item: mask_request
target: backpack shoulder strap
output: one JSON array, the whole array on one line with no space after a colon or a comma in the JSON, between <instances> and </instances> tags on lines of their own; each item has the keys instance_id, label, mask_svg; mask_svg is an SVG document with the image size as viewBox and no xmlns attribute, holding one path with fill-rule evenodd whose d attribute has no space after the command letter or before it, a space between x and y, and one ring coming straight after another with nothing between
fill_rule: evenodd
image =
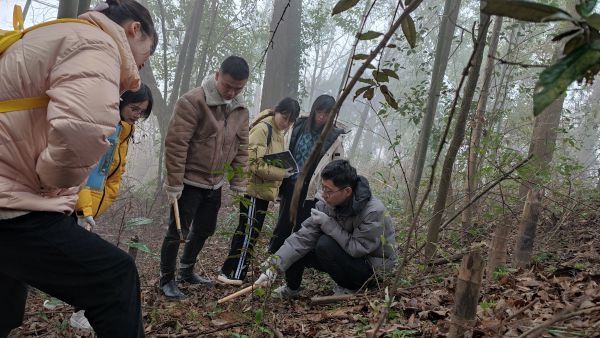
<instances>
[{"instance_id":1,"label":"backpack shoulder strap","mask_svg":"<svg viewBox=\"0 0 600 338\"><path fill-rule=\"evenodd\" d=\"M268 129L267 142L267 146L268 148L271 144L272 138L272 127L269 123L265 122L263 122L267 127Z\"/></svg>"}]
</instances>

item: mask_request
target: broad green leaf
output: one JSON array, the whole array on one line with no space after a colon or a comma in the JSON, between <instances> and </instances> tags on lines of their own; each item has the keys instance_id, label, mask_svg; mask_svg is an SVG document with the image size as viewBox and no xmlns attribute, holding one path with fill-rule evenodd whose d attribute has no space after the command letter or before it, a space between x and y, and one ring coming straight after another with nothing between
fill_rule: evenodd
<instances>
[{"instance_id":1,"label":"broad green leaf","mask_svg":"<svg viewBox=\"0 0 600 338\"><path fill-rule=\"evenodd\" d=\"M374 89L375 88L371 87L364 92L363 97L368 100L369 100L373 99L374 95Z\"/></svg>"},{"instance_id":2,"label":"broad green leaf","mask_svg":"<svg viewBox=\"0 0 600 338\"><path fill-rule=\"evenodd\" d=\"M126 221L126 227L131 227L150 224L153 222L153 219L148 218L144 217L139 217L135 218L132 218Z\"/></svg>"},{"instance_id":3,"label":"broad green leaf","mask_svg":"<svg viewBox=\"0 0 600 338\"><path fill-rule=\"evenodd\" d=\"M553 20L561 20L565 15L570 18L571 16L565 11L559 8L528 1L510 0L484 0L483 2L481 11L489 15L494 15L508 17L524 21L535 22L549 21L548 18L559 13L563 14L563 16L554 18Z\"/></svg>"},{"instance_id":4,"label":"broad green leaf","mask_svg":"<svg viewBox=\"0 0 600 338\"><path fill-rule=\"evenodd\" d=\"M585 39L583 35L573 36L566 44L563 50L563 55L567 55L571 53L571 52L584 44L585 44Z\"/></svg>"},{"instance_id":5,"label":"broad green leaf","mask_svg":"<svg viewBox=\"0 0 600 338\"><path fill-rule=\"evenodd\" d=\"M374 79L378 82L388 82L389 78L388 77L384 72L376 70L375 69L372 73Z\"/></svg>"},{"instance_id":6,"label":"broad green leaf","mask_svg":"<svg viewBox=\"0 0 600 338\"><path fill-rule=\"evenodd\" d=\"M398 109L398 105L393 95L389 90L386 85L382 85L380 88L380 90L384 96L385 99L389 106L390 105L392 108L397 109Z\"/></svg>"},{"instance_id":7,"label":"broad green leaf","mask_svg":"<svg viewBox=\"0 0 600 338\"><path fill-rule=\"evenodd\" d=\"M596 5L597 1L598 0L582 0L579 4L575 6L576 9L579 14L584 17L588 17L593 11Z\"/></svg>"},{"instance_id":8,"label":"broad green leaf","mask_svg":"<svg viewBox=\"0 0 600 338\"><path fill-rule=\"evenodd\" d=\"M368 31L359 35L358 34L358 39L361 40L369 40L374 39L384 34L374 31Z\"/></svg>"},{"instance_id":9,"label":"broad green leaf","mask_svg":"<svg viewBox=\"0 0 600 338\"><path fill-rule=\"evenodd\" d=\"M600 30L600 14L595 13L593 14L587 18L587 23L592 27L597 30Z\"/></svg>"},{"instance_id":10,"label":"broad green leaf","mask_svg":"<svg viewBox=\"0 0 600 338\"><path fill-rule=\"evenodd\" d=\"M147 246L146 244L140 242L128 241L125 244L129 246L129 247L136 248L140 251L147 253L151 253L151 251Z\"/></svg>"},{"instance_id":11,"label":"broad green leaf","mask_svg":"<svg viewBox=\"0 0 600 338\"><path fill-rule=\"evenodd\" d=\"M340 0L334 7L331 15L335 15L350 9L356 5L360 0Z\"/></svg>"},{"instance_id":12,"label":"broad green leaf","mask_svg":"<svg viewBox=\"0 0 600 338\"><path fill-rule=\"evenodd\" d=\"M413 20L409 14L401 23L403 33L405 36L411 48L414 48L416 45L417 34L415 24Z\"/></svg>"},{"instance_id":13,"label":"broad green leaf","mask_svg":"<svg viewBox=\"0 0 600 338\"><path fill-rule=\"evenodd\" d=\"M395 72L391 69L382 69L383 72L388 76L396 79L399 80L399 77L396 72Z\"/></svg>"},{"instance_id":14,"label":"broad green leaf","mask_svg":"<svg viewBox=\"0 0 600 338\"><path fill-rule=\"evenodd\" d=\"M261 298L265 296L266 295L266 291L261 287L257 287L259 288L254 289L254 293L257 297Z\"/></svg>"},{"instance_id":15,"label":"broad green leaf","mask_svg":"<svg viewBox=\"0 0 600 338\"><path fill-rule=\"evenodd\" d=\"M255 312L255 321L257 324L261 324L263 320L263 310L261 309L257 309Z\"/></svg>"},{"instance_id":16,"label":"broad green leaf","mask_svg":"<svg viewBox=\"0 0 600 338\"><path fill-rule=\"evenodd\" d=\"M390 48L395 48L398 46L395 44L389 44L385 47Z\"/></svg>"},{"instance_id":17,"label":"broad green leaf","mask_svg":"<svg viewBox=\"0 0 600 338\"><path fill-rule=\"evenodd\" d=\"M359 96L365 92L370 88L372 87L370 86L364 86L366 87L362 87L356 90L355 95L353 100L354 100Z\"/></svg>"},{"instance_id":18,"label":"broad green leaf","mask_svg":"<svg viewBox=\"0 0 600 338\"><path fill-rule=\"evenodd\" d=\"M364 83L372 85L373 85L377 84L371 79L369 79L359 78L358 81Z\"/></svg>"},{"instance_id":19,"label":"broad green leaf","mask_svg":"<svg viewBox=\"0 0 600 338\"><path fill-rule=\"evenodd\" d=\"M582 79L587 71L597 66L600 62L600 41L596 41L592 44L586 44L576 49L546 69L541 73L536 85L534 97L534 116L540 114L547 107L559 97L565 93L569 85L574 81Z\"/></svg>"},{"instance_id":20,"label":"broad green leaf","mask_svg":"<svg viewBox=\"0 0 600 338\"><path fill-rule=\"evenodd\" d=\"M366 54L356 54L354 55L353 55L352 59L357 60L365 60L370 56Z\"/></svg>"}]
</instances>

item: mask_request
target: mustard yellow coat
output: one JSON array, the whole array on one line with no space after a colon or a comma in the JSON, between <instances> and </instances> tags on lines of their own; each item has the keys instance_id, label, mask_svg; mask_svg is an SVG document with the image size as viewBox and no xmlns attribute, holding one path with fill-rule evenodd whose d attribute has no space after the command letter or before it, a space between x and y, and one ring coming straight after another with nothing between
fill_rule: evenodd
<instances>
[{"instance_id":1,"label":"mustard yellow coat","mask_svg":"<svg viewBox=\"0 0 600 338\"><path fill-rule=\"evenodd\" d=\"M78 216L91 216L96 217L105 212L114 201L118 193L122 177L125 171L129 140L134 130L133 126L125 122L120 121L122 128L119 137L118 151L115 151L109 174L106 180L103 191L95 191L85 187L79 192L78 199L75 210Z\"/></svg>"}]
</instances>

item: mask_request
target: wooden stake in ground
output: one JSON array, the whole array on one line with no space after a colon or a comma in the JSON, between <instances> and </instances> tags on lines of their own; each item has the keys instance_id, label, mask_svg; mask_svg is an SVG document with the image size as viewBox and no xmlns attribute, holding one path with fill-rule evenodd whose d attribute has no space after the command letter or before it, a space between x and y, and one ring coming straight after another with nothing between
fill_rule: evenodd
<instances>
[{"instance_id":1,"label":"wooden stake in ground","mask_svg":"<svg viewBox=\"0 0 600 338\"><path fill-rule=\"evenodd\" d=\"M466 255L463 259L460 268L456 284L455 301L455 307L452 315L451 326L448 336L449 338L463 337L464 333L472 328L475 322L475 318L484 263L479 252L475 251Z\"/></svg>"},{"instance_id":2,"label":"wooden stake in ground","mask_svg":"<svg viewBox=\"0 0 600 338\"><path fill-rule=\"evenodd\" d=\"M133 259L135 261L137 257L137 253L138 251L137 247L133 246L129 246L128 252ZM133 243L139 243L139 237L136 235L135 235L129 240Z\"/></svg>"},{"instance_id":3,"label":"wooden stake in ground","mask_svg":"<svg viewBox=\"0 0 600 338\"><path fill-rule=\"evenodd\" d=\"M503 217L497 224L494 233L491 244L489 258L487 268L487 275L486 279L489 283L489 281L493 280L493 275L495 271L498 267L506 265L507 257L506 247L507 239L509 231L508 217Z\"/></svg>"}]
</instances>

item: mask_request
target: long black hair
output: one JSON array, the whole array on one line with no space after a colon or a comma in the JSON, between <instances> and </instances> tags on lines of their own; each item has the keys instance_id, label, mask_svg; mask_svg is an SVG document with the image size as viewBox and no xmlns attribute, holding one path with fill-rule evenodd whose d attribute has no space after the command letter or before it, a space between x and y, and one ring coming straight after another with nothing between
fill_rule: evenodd
<instances>
[{"instance_id":1,"label":"long black hair","mask_svg":"<svg viewBox=\"0 0 600 338\"><path fill-rule=\"evenodd\" d=\"M100 11L102 13L116 23L120 25L131 20L140 22L142 32L147 36L151 38L153 42L151 53L153 54L158 43L158 35L155 29L151 14L143 5L134 0L105 0L108 7Z\"/></svg>"},{"instance_id":2,"label":"long black hair","mask_svg":"<svg viewBox=\"0 0 600 338\"><path fill-rule=\"evenodd\" d=\"M305 131L307 132L316 129L315 122L315 116L318 111L325 111L330 112L333 107L335 106L336 102L334 98L330 95L322 94L313 102L310 113L310 123L306 124Z\"/></svg>"}]
</instances>

